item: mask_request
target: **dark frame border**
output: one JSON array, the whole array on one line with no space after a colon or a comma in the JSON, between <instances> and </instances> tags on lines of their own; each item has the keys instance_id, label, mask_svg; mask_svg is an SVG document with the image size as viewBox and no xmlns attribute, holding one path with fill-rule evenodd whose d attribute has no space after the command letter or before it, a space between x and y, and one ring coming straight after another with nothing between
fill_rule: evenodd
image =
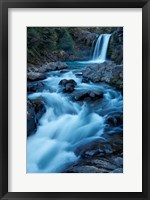
<instances>
[{"instance_id":1,"label":"dark frame border","mask_svg":"<svg viewBox=\"0 0 150 200\"><path fill-rule=\"evenodd\" d=\"M108 200L113 199L132 200L130 199L146 200L150 200L150 192L148 189L150 182L150 173L148 170L150 167L150 145L148 145L148 141L150 141L149 130L150 132L150 123L148 123L150 119L150 104L147 103L150 102L150 67L150 60L149 56L150 48L150 41L149 37L150 33L150 0L80 0L23 0L0 0L0 45L0 66L0 122L0 198L4 200L9 199L20 199L24 200L37 199L41 200L46 199L58 199L65 200L66 198L74 200L79 200L87 198L90 200L98 198ZM142 8L142 64L142 128L142 132L143 136L142 143L142 163L143 167L142 172L142 192L117 192L112 192L108 193L102 192L91 193L78 192L74 193L66 192L54 193L56 192L38 192L40 193L32 192L8 192L8 9L11 8L99 8Z\"/></svg>"}]
</instances>

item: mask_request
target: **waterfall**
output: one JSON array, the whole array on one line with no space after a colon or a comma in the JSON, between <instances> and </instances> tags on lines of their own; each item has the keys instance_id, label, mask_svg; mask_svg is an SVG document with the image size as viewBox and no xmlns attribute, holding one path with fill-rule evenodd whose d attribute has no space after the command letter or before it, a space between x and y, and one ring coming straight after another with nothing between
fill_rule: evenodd
<instances>
[{"instance_id":1,"label":"waterfall","mask_svg":"<svg viewBox=\"0 0 150 200\"><path fill-rule=\"evenodd\" d=\"M85 66L84 65L86 64L95 63L102 63L106 61L107 57L107 51L111 34L100 34L96 42L93 53L92 59L87 61L80 61L76 62L76 64L81 65ZM92 44L92 48L93 50L93 46Z\"/></svg>"},{"instance_id":2,"label":"waterfall","mask_svg":"<svg viewBox=\"0 0 150 200\"><path fill-rule=\"evenodd\" d=\"M93 61L101 62L104 62L106 59L108 46L111 35L112 34L101 34L98 38L96 42L96 43L93 54L93 59L92 57Z\"/></svg>"}]
</instances>

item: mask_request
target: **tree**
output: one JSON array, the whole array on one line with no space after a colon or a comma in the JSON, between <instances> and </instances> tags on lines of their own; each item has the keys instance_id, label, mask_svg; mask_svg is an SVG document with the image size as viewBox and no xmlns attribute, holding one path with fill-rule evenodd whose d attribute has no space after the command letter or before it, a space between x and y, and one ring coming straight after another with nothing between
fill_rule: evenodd
<instances>
[{"instance_id":1,"label":"tree","mask_svg":"<svg viewBox=\"0 0 150 200\"><path fill-rule=\"evenodd\" d=\"M63 36L59 41L59 47L61 50L68 51L73 51L74 45L74 44L73 40L71 36L67 30L66 29Z\"/></svg>"}]
</instances>

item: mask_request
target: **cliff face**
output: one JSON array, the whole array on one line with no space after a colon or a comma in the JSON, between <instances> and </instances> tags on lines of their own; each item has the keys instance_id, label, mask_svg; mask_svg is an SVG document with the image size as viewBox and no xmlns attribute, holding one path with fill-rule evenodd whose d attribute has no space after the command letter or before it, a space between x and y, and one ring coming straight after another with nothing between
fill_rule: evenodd
<instances>
[{"instance_id":1,"label":"cliff face","mask_svg":"<svg viewBox=\"0 0 150 200\"><path fill-rule=\"evenodd\" d=\"M123 28L109 27L65 27L28 27L27 31L28 35L27 42L27 53L28 63L34 64L38 64L50 62L63 61L75 61L90 60L92 56L94 46L99 34L108 33L112 34L109 45L108 52L108 58L114 61L118 64L122 63L123 49Z\"/></svg>"},{"instance_id":2,"label":"cliff face","mask_svg":"<svg viewBox=\"0 0 150 200\"><path fill-rule=\"evenodd\" d=\"M120 28L116 28L118 29L112 33L112 36L111 36L109 45L107 54L110 60L114 61L117 64L122 64L123 62L123 29L121 26Z\"/></svg>"}]
</instances>

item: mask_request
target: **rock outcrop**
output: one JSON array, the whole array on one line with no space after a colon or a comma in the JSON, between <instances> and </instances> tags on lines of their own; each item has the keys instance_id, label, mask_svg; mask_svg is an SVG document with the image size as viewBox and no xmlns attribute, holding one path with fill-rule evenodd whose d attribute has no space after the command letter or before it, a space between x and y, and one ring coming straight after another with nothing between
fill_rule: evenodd
<instances>
[{"instance_id":1,"label":"rock outcrop","mask_svg":"<svg viewBox=\"0 0 150 200\"><path fill-rule=\"evenodd\" d=\"M114 61L117 64L122 64L123 62L123 29L124 28L121 27L117 28L117 30L113 32L111 37L110 40L108 49L108 53L107 54L110 60Z\"/></svg>"},{"instance_id":2,"label":"rock outcrop","mask_svg":"<svg viewBox=\"0 0 150 200\"><path fill-rule=\"evenodd\" d=\"M43 100L41 99L43 98L39 98L35 100L29 100L28 98L27 103L27 136L29 136L35 133L37 128L37 126L39 123L39 121L42 116L45 112L46 111Z\"/></svg>"},{"instance_id":3,"label":"rock outcrop","mask_svg":"<svg viewBox=\"0 0 150 200\"><path fill-rule=\"evenodd\" d=\"M75 151L76 155L80 156L80 159L76 162L74 163L66 169L65 173L123 173L123 165L122 138L122 134L116 134L107 136L108 140L107 141L100 139L102 140L92 142L80 147Z\"/></svg>"},{"instance_id":4,"label":"rock outcrop","mask_svg":"<svg viewBox=\"0 0 150 200\"><path fill-rule=\"evenodd\" d=\"M68 80L66 79L62 79L59 83L60 87L61 85L63 90L62 91L66 93L72 93L73 92L75 87L77 84L73 79Z\"/></svg>"},{"instance_id":5,"label":"rock outcrop","mask_svg":"<svg viewBox=\"0 0 150 200\"><path fill-rule=\"evenodd\" d=\"M121 89L123 88L123 66L121 65L117 65L113 62L103 62L105 63L97 64L92 64L84 69L83 72L83 78L89 81L89 80L95 83L98 82L104 82L110 84L111 86L115 86L116 88Z\"/></svg>"}]
</instances>

